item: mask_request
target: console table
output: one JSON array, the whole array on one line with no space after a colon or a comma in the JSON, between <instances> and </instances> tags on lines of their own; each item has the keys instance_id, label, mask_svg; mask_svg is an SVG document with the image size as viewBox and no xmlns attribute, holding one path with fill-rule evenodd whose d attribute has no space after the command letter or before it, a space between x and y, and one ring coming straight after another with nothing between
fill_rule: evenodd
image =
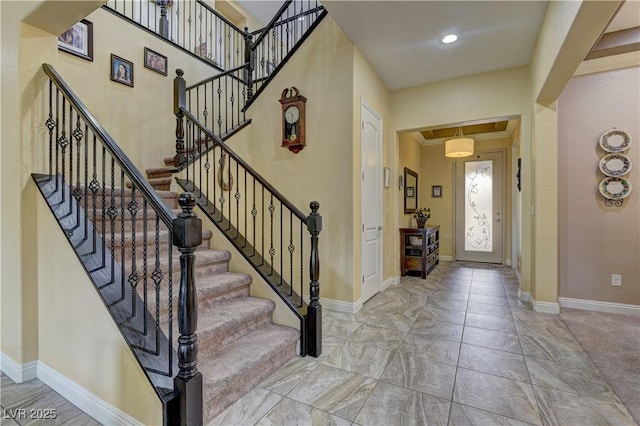
<instances>
[{"instance_id":1,"label":"console table","mask_svg":"<svg viewBox=\"0 0 640 426\"><path fill-rule=\"evenodd\" d=\"M428 274L439 262L439 225L431 225L424 228L400 228L400 234L401 276L405 276L408 271L419 271L423 280Z\"/></svg>"}]
</instances>

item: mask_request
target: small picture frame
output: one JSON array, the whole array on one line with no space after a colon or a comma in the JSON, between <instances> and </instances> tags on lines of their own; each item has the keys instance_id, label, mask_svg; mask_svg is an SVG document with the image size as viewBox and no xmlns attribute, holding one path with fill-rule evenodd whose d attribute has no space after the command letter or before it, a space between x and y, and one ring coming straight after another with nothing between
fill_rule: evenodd
<instances>
[{"instance_id":1,"label":"small picture frame","mask_svg":"<svg viewBox=\"0 0 640 426\"><path fill-rule=\"evenodd\" d=\"M115 55L111 53L110 80L132 87L134 87L134 68L133 63Z\"/></svg>"},{"instance_id":2,"label":"small picture frame","mask_svg":"<svg viewBox=\"0 0 640 426\"><path fill-rule=\"evenodd\" d=\"M93 61L93 23L87 20L82 20L58 36L58 49L89 61Z\"/></svg>"},{"instance_id":3,"label":"small picture frame","mask_svg":"<svg viewBox=\"0 0 640 426\"><path fill-rule=\"evenodd\" d=\"M406 189L406 197L411 198L412 198L415 196L414 187L412 186L407 186Z\"/></svg>"},{"instance_id":4,"label":"small picture frame","mask_svg":"<svg viewBox=\"0 0 640 426\"><path fill-rule=\"evenodd\" d=\"M146 47L144 49L144 67L166 76L168 69L168 61L167 57L156 52Z\"/></svg>"},{"instance_id":5,"label":"small picture frame","mask_svg":"<svg viewBox=\"0 0 640 426\"><path fill-rule=\"evenodd\" d=\"M390 168L388 167L384 167L384 186L385 188L389 188L390 186Z\"/></svg>"},{"instance_id":6,"label":"small picture frame","mask_svg":"<svg viewBox=\"0 0 640 426\"><path fill-rule=\"evenodd\" d=\"M438 198L442 197L442 186L440 185L433 185L432 188L432 198Z\"/></svg>"}]
</instances>

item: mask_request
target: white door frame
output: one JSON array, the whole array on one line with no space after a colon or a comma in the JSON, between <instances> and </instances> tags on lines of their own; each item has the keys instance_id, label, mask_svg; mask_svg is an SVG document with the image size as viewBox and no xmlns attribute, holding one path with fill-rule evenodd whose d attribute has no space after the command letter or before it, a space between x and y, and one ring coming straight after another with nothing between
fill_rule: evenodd
<instances>
[{"instance_id":1,"label":"white door frame","mask_svg":"<svg viewBox=\"0 0 640 426\"><path fill-rule=\"evenodd\" d=\"M502 238L501 258L500 265L505 263L506 240L507 236L505 219L507 213L511 214L511 212L507 212L507 177L506 173L507 163L507 149L503 148L476 150L473 154L482 154L495 153L499 152L502 156L502 198L501 202L502 220L501 219ZM455 161L453 169L453 222L453 240L452 242L453 260L457 260L456 245L459 229L457 229L457 222L456 218L458 206L457 201L458 182L457 179L457 161Z\"/></svg>"},{"instance_id":2,"label":"white door frame","mask_svg":"<svg viewBox=\"0 0 640 426\"><path fill-rule=\"evenodd\" d=\"M376 184L377 192L379 196L377 206L377 215L380 233L379 238L379 242L378 265L380 273L380 286L377 290L378 292L382 290L383 278L383 251L384 245L382 228L383 224L383 173L383 154L382 143L383 127L382 116L369 104L361 97L361 113L360 117L361 127L361 131L360 135L361 141L361 183L364 178L364 165L365 157L363 149L363 142L364 132L362 132L364 126L363 111L365 109L371 113L378 121L379 125L379 130L377 144L377 156L379 160L376 174L379 178ZM365 192L361 190L361 259L361 273L362 277L361 286L361 298L363 303L365 302L364 297L364 275L365 255L364 210L364 206L363 197Z\"/></svg>"}]
</instances>

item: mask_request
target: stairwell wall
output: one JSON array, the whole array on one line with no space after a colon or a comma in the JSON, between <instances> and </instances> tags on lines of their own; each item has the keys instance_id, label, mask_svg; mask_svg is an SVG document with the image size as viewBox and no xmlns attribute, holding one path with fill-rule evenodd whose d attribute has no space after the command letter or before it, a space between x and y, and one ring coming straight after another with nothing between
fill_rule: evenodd
<instances>
[{"instance_id":1,"label":"stairwell wall","mask_svg":"<svg viewBox=\"0 0 640 426\"><path fill-rule=\"evenodd\" d=\"M320 298L349 302L353 301L354 260L355 254L353 235L354 196L353 189L353 126L354 116L352 104L353 92L353 45L330 17L326 17L285 66L273 79L248 111L253 124L248 128L252 166L302 211L308 214L310 201L317 200L320 204L320 212L323 217L323 229L319 241L321 266L320 281ZM295 155L281 146L281 107L279 101L283 88L296 86L307 99L306 115L307 146Z\"/></svg>"}]
</instances>

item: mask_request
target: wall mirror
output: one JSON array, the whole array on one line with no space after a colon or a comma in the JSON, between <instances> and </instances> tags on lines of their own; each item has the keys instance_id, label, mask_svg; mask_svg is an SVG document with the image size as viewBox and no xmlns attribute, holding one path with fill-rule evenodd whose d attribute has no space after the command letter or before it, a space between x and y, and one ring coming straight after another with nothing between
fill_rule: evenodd
<instances>
[{"instance_id":1,"label":"wall mirror","mask_svg":"<svg viewBox=\"0 0 640 426\"><path fill-rule=\"evenodd\" d=\"M404 169L404 181L405 185L404 192L404 214L410 214L414 213L417 208L418 202L418 174L406 167Z\"/></svg>"}]
</instances>

